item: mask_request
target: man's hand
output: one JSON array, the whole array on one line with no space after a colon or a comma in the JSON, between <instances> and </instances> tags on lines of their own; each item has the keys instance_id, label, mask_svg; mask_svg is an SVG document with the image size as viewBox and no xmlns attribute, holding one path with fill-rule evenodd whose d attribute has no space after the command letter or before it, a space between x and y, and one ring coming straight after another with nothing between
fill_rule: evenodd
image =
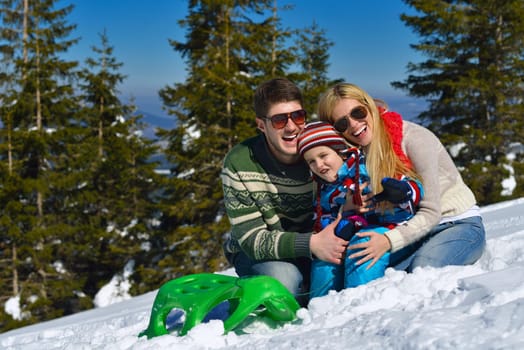
<instances>
[{"instance_id":1,"label":"man's hand","mask_svg":"<svg viewBox=\"0 0 524 350\"><path fill-rule=\"evenodd\" d=\"M348 242L336 236L334 231L342 216L339 214L336 220L331 223L319 232L311 236L310 245L310 250L318 259L335 264L341 264L345 256L346 249Z\"/></svg>"}]
</instances>

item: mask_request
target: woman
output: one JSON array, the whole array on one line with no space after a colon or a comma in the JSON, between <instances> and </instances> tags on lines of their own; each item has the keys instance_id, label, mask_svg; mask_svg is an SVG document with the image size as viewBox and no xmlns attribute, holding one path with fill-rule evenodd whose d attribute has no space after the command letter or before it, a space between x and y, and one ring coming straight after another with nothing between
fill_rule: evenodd
<instances>
[{"instance_id":1,"label":"woman","mask_svg":"<svg viewBox=\"0 0 524 350\"><path fill-rule=\"evenodd\" d=\"M349 246L348 249L355 250L348 258L359 259L355 264L360 265L370 260L374 263L386 252L390 251L390 266L410 272L417 267L422 266L442 267L448 265L463 265L475 263L481 256L485 246L485 231L476 201L473 193L464 183L461 176L448 153L439 140L431 131L417 124L403 120L399 114L387 110L387 106L381 101L375 101L363 90L354 84L340 83L329 89L320 99L318 109L319 119L330 123L352 144L360 147L366 158L366 164L370 177L372 193L379 193L383 190L381 180L387 177L394 177L398 174L407 174L411 178L421 178L425 193L417 212L410 220L390 230L383 235L373 232L365 232L358 235L370 237L369 241ZM362 213L367 211L373 205L373 194L362 195L364 201L363 206L357 209ZM348 200L346 205L351 205L352 200Z\"/></svg>"}]
</instances>

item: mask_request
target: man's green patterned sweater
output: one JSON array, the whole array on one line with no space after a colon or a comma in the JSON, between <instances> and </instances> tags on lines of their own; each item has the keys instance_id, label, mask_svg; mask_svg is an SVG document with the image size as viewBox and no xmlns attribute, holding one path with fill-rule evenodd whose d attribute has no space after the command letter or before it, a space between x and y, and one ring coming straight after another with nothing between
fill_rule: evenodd
<instances>
[{"instance_id":1,"label":"man's green patterned sweater","mask_svg":"<svg viewBox=\"0 0 524 350\"><path fill-rule=\"evenodd\" d=\"M223 188L226 211L231 223L231 241L226 245L233 254L241 250L253 260L279 259L302 257L311 257L309 243L312 232L313 200L313 185L307 164L301 161L293 165L280 164L270 153L264 135L260 134L237 145L225 156L221 177Z\"/></svg>"}]
</instances>

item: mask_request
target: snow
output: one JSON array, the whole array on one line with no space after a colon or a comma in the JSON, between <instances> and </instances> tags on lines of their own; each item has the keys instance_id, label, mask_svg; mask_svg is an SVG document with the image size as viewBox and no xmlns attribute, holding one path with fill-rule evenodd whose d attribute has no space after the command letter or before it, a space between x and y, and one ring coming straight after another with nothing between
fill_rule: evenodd
<instances>
[{"instance_id":1,"label":"snow","mask_svg":"<svg viewBox=\"0 0 524 350\"><path fill-rule=\"evenodd\" d=\"M133 271L134 263L135 262L131 261L124 267L124 271L123 275L118 275L114 276L110 282L106 285L102 287L95 297L94 302L95 306L100 307L104 307L131 298L128 292L131 286L129 279Z\"/></svg>"},{"instance_id":2,"label":"snow","mask_svg":"<svg viewBox=\"0 0 524 350\"><path fill-rule=\"evenodd\" d=\"M480 208L487 230L487 250L476 264L463 267L453 266L442 268L420 268L410 274L389 269L384 277L362 286L312 300L308 307L298 310L296 321L275 325L263 318L250 318L236 330L223 335L223 320L226 314L226 308L214 312L218 318L194 327L185 337L174 333L150 339L137 335L148 326L151 309L156 291L115 303L115 295L127 295L109 291L111 284L115 288L122 283L111 282L99 296L99 304L106 306L0 334L0 349L51 349L182 349L186 350L223 349L346 349L350 348L369 349L524 349L524 198ZM104 303L100 299L105 296L113 299ZM220 273L234 275L231 269ZM12 300L9 305L13 313L13 304Z\"/></svg>"}]
</instances>

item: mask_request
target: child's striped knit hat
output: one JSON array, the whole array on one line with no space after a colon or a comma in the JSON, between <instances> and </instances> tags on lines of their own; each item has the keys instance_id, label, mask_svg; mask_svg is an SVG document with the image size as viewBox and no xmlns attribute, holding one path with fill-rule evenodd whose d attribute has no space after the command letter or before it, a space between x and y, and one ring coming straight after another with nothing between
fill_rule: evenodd
<instances>
[{"instance_id":1,"label":"child's striped knit hat","mask_svg":"<svg viewBox=\"0 0 524 350\"><path fill-rule=\"evenodd\" d=\"M298 136L297 143L297 148L301 157L303 157L304 153L310 149L319 146L327 146L340 153L345 151L350 147L343 137L337 132L331 124L319 121L308 123Z\"/></svg>"}]
</instances>

